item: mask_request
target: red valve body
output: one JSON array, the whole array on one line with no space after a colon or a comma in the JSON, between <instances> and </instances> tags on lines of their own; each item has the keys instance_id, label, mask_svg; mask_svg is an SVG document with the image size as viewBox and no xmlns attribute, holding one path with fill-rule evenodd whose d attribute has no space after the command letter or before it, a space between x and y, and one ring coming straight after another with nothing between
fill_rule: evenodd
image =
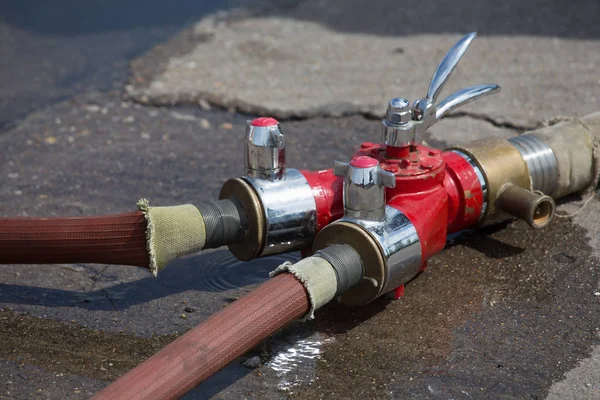
<instances>
[{"instance_id":1,"label":"red valve body","mask_svg":"<svg viewBox=\"0 0 600 400\"><path fill-rule=\"evenodd\" d=\"M483 191L479 180L471 164L457 153L450 151L443 152L439 150L424 146L393 147L365 142L355 156L369 156L378 160L382 169L394 173L396 177L396 187L386 189L387 204L403 212L416 228L422 247L422 268L425 267L427 259L444 248L447 234L467 228L478 222L483 206Z\"/></svg>"},{"instance_id":2,"label":"red valve body","mask_svg":"<svg viewBox=\"0 0 600 400\"><path fill-rule=\"evenodd\" d=\"M364 142L354 157L367 156L378 160L382 169L396 174L396 187L386 189L387 204L403 212L415 227L422 246L422 270L426 267L427 259L444 248L447 234L471 227L479 221L484 205L483 190L478 177L472 165L460 155L452 151L442 151L425 146L395 147ZM302 171L313 191L317 209L317 231L343 216L343 179L334 175L332 169L315 172ZM395 292L397 297L404 292L400 287Z\"/></svg>"}]
</instances>

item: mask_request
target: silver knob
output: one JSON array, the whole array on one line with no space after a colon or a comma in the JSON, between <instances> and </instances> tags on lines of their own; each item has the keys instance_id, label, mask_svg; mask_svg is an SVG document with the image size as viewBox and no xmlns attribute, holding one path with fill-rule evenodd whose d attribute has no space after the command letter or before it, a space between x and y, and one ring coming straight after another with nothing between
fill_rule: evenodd
<instances>
[{"instance_id":1,"label":"silver knob","mask_svg":"<svg viewBox=\"0 0 600 400\"><path fill-rule=\"evenodd\" d=\"M248 122L246 129L245 158L246 176L273 181L281 179L285 173L285 145L284 136L280 128L278 121L272 118L264 117L260 117Z\"/></svg>"},{"instance_id":2,"label":"silver knob","mask_svg":"<svg viewBox=\"0 0 600 400\"><path fill-rule=\"evenodd\" d=\"M334 161L334 175L344 177L344 201L345 215L351 217L359 219L378 220L382 220L385 216L385 206L386 202L385 193L385 187L393 188L396 184L396 180L395 175L389 172L381 170L379 163L376 159L365 156L354 157L349 163Z\"/></svg>"},{"instance_id":3,"label":"silver knob","mask_svg":"<svg viewBox=\"0 0 600 400\"><path fill-rule=\"evenodd\" d=\"M383 140L385 144L397 147L407 146L413 144L414 140L414 124L412 110L409 102L407 99L399 97L389 101L386 114L386 118L382 121L383 125Z\"/></svg>"},{"instance_id":4,"label":"silver knob","mask_svg":"<svg viewBox=\"0 0 600 400\"><path fill-rule=\"evenodd\" d=\"M426 130L449 112L461 106L483 97L500 91L500 86L492 84L479 85L460 90L452 94L436 105L437 98L460 60L477 33L472 32L459 40L447 53L434 72L426 97L415 102L410 110L410 120L406 121L398 118L398 114L406 111L403 107L401 111L394 111L401 108L397 106L409 102L405 99L397 98L390 100L386 117L383 121L383 140L386 145L397 147L402 147L421 144Z\"/></svg>"},{"instance_id":5,"label":"silver knob","mask_svg":"<svg viewBox=\"0 0 600 400\"><path fill-rule=\"evenodd\" d=\"M391 100L388 105L386 116L386 121L390 124L405 124L412 120L412 114L409 101L407 99L399 97Z\"/></svg>"}]
</instances>

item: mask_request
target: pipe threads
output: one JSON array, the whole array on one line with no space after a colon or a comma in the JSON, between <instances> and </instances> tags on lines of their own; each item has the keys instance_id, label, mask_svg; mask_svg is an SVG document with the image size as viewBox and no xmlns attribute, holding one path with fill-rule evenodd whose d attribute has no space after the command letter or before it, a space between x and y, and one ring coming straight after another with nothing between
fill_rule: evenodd
<instances>
[{"instance_id":1,"label":"pipe threads","mask_svg":"<svg viewBox=\"0 0 600 400\"><path fill-rule=\"evenodd\" d=\"M558 168L556 158L551 148L542 140L531 134L525 134L507 139L521 154L526 163L532 182L532 187L534 191L538 190L546 194L550 195L555 191L558 178Z\"/></svg>"},{"instance_id":2,"label":"pipe threads","mask_svg":"<svg viewBox=\"0 0 600 400\"><path fill-rule=\"evenodd\" d=\"M331 264L335 272L337 280L337 286L336 295L340 295L358 284L362 280L363 274L363 265L359 255L350 245L334 244L316 252L314 256L323 258Z\"/></svg>"},{"instance_id":3,"label":"pipe threads","mask_svg":"<svg viewBox=\"0 0 600 400\"><path fill-rule=\"evenodd\" d=\"M206 243L204 248L216 248L225 245L238 242L243 239L246 228L246 221L245 214L241 205L237 200L232 198L215 201L209 201L200 203L197 207L204 219L206 232Z\"/></svg>"}]
</instances>

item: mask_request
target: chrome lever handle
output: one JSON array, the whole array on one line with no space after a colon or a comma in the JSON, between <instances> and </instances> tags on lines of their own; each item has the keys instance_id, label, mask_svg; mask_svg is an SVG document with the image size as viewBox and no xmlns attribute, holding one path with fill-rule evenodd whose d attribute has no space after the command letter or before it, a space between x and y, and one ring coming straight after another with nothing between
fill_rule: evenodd
<instances>
[{"instance_id":1,"label":"chrome lever handle","mask_svg":"<svg viewBox=\"0 0 600 400\"><path fill-rule=\"evenodd\" d=\"M445 85L456 66L466 51L471 42L476 36L476 32L472 32L459 40L447 53L439 64L434 73L427 93L427 98L434 103Z\"/></svg>"},{"instance_id":2,"label":"chrome lever handle","mask_svg":"<svg viewBox=\"0 0 600 400\"><path fill-rule=\"evenodd\" d=\"M439 120L451 111L461 106L486 96L500 91L500 86L493 84L486 84L482 85L478 85L460 90L450 95L440 102L436 107L435 120Z\"/></svg>"},{"instance_id":3,"label":"chrome lever handle","mask_svg":"<svg viewBox=\"0 0 600 400\"><path fill-rule=\"evenodd\" d=\"M413 146L420 145L423 139L425 131L448 113L458 107L490 94L496 93L500 90L499 86L490 84L486 85L479 85L460 90L452 94L436 105L436 100L453 71L477 33L472 32L459 40L448 52L439 64L432 78L426 97L416 101L409 108L409 101L403 98L396 98L391 100L388 106L386 117L382 122L383 126L382 136L385 144L394 147Z\"/></svg>"}]
</instances>

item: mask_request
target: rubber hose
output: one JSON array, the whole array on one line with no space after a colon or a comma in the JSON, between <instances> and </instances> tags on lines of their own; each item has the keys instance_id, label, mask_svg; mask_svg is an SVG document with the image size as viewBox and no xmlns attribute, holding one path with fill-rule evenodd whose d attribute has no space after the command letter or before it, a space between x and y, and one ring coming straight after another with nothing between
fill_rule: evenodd
<instances>
[{"instance_id":1,"label":"rubber hose","mask_svg":"<svg viewBox=\"0 0 600 400\"><path fill-rule=\"evenodd\" d=\"M130 265L148 267L149 258L146 246L146 221L142 212L123 213L125 214L89 217L35 218L0 218L0 264L38 264L61 263L92 263Z\"/></svg>"},{"instance_id":2,"label":"rubber hose","mask_svg":"<svg viewBox=\"0 0 600 400\"><path fill-rule=\"evenodd\" d=\"M303 316L309 309L308 295L302 283L290 274L283 273L274 277L246 295L228 306L170 344L93 397L94 400L137 399L151 399L155 400L178 399L201 382L256 345L261 341L290 322Z\"/></svg>"}]
</instances>

